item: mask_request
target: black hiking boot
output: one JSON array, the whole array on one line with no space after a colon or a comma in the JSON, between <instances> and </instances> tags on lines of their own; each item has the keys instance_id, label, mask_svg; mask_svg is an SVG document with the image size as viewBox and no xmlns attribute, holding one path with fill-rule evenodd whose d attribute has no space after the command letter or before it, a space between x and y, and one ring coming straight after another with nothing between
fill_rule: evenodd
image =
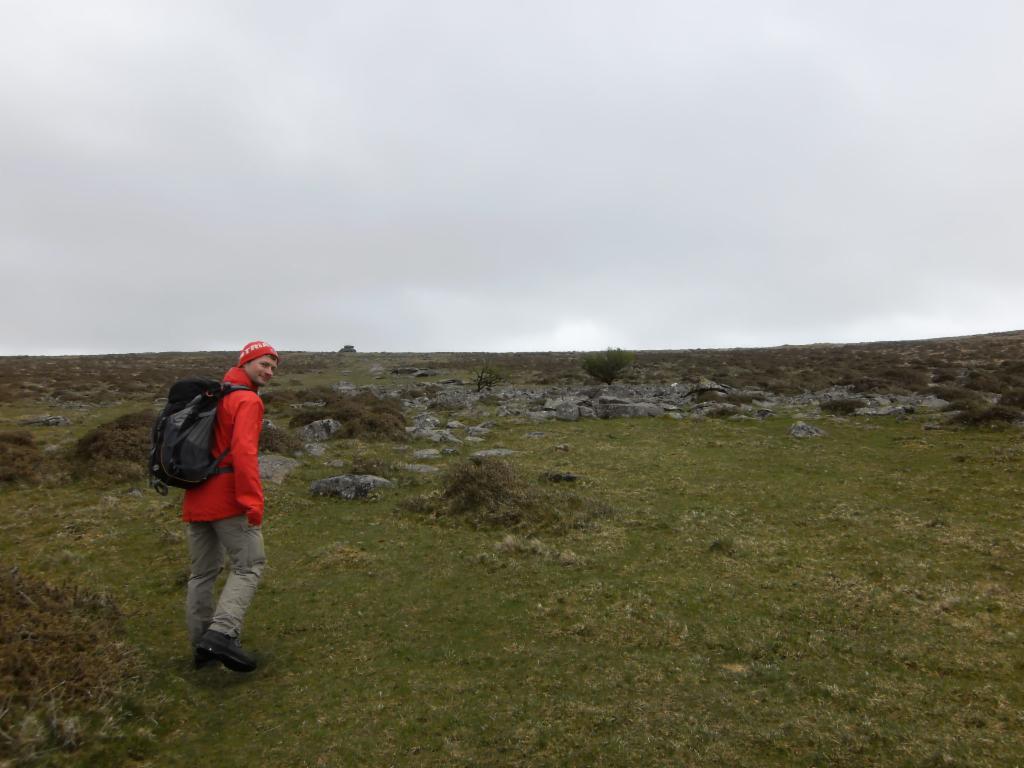
<instances>
[{"instance_id":1,"label":"black hiking boot","mask_svg":"<svg viewBox=\"0 0 1024 768\"><path fill-rule=\"evenodd\" d=\"M193 663L193 667L197 670L206 668L220 663L217 659L209 655L206 651L202 650L198 647L194 647Z\"/></svg>"},{"instance_id":2,"label":"black hiking boot","mask_svg":"<svg viewBox=\"0 0 1024 768\"><path fill-rule=\"evenodd\" d=\"M214 630L207 630L196 647L196 658L202 657L220 662L230 670L238 672L250 672L256 669L257 665L256 658L242 649L238 638L233 638Z\"/></svg>"}]
</instances>

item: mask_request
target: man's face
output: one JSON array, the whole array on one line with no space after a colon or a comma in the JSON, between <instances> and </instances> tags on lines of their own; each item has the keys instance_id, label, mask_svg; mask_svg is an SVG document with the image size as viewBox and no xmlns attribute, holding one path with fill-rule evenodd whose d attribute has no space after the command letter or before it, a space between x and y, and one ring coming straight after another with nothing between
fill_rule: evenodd
<instances>
[{"instance_id":1,"label":"man's face","mask_svg":"<svg viewBox=\"0 0 1024 768\"><path fill-rule=\"evenodd\" d=\"M258 388L269 383L275 372L278 364L276 359L270 355L264 355L264 356L254 359L244 364L242 368L249 377L254 387Z\"/></svg>"}]
</instances>

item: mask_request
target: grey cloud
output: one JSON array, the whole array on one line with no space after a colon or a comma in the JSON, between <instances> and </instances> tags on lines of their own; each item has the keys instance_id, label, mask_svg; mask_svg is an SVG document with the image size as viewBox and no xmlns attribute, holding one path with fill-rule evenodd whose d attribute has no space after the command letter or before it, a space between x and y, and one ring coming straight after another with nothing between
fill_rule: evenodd
<instances>
[{"instance_id":1,"label":"grey cloud","mask_svg":"<svg viewBox=\"0 0 1024 768\"><path fill-rule=\"evenodd\" d=\"M0 310L0 353L204 348L261 335L283 348L488 349L606 346L667 347L792 343L943 335L1024 327L1021 204L1024 200L1024 119L1018 49L1024 14L1017 4L740 2L721 4L650 2L415 3L395 0L380 3L202 4L33 2L14 5L0 38L0 253L13 293ZM187 289L188 314L168 326L182 295L173 278L201 274Z\"/></svg>"}]
</instances>

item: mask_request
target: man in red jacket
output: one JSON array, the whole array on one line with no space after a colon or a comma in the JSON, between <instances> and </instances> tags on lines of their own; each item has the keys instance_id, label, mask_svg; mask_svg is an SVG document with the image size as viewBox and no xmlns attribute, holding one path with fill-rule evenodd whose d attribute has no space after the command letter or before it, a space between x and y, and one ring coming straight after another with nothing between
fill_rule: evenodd
<instances>
[{"instance_id":1,"label":"man in red jacket","mask_svg":"<svg viewBox=\"0 0 1024 768\"><path fill-rule=\"evenodd\" d=\"M225 469L184 494L182 519L188 523L188 541L191 566L186 605L186 622L195 654L194 661L197 668L215 660L236 671L247 672L256 668L256 659L241 648L239 639L246 612L254 596L266 563L261 527L264 510L264 499L258 464L258 448L264 413L263 403L257 391L272 379L280 358L272 346L262 341L253 341L241 350L238 365L225 373L224 382L249 388L224 395L218 406L211 451L214 457L228 451L219 466ZM225 551L230 558L231 570L215 607L213 600L214 584L223 564Z\"/></svg>"}]
</instances>

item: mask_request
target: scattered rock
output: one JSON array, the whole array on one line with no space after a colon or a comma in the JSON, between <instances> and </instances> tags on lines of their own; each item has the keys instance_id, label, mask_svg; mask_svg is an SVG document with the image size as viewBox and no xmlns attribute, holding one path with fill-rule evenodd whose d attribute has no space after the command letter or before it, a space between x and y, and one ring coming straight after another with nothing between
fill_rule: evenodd
<instances>
[{"instance_id":1,"label":"scattered rock","mask_svg":"<svg viewBox=\"0 0 1024 768\"><path fill-rule=\"evenodd\" d=\"M914 407L907 405L889 405L891 406L865 407L858 408L854 411L855 415L868 416L899 416L914 412Z\"/></svg>"},{"instance_id":2,"label":"scattered rock","mask_svg":"<svg viewBox=\"0 0 1024 768\"><path fill-rule=\"evenodd\" d=\"M438 449L429 448L427 449L421 449L413 452L412 456L417 459L427 459L438 458L441 454Z\"/></svg>"},{"instance_id":3,"label":"scattered rock","mask_svg":"<svg viewBox=\"0 0 1024 768\"><path fill-rule=\"evenodd\" d=\"M420 464L400 464L399 468L406 471L423 474L436 473L440 471L438 467L430 465Z\"/></svg>"},{"instance_id":4,"label":"scattered rock","mask_svg":"<svg viewBox=\"0 0 1024 768\"><path fill-rule=\"evenodd\" d=\"M350 500L367 497L371 491L378 488L392 486L392 481L373 475L339 475L315 481L310 486L310 493L314 495L336 497Z\"/></svg>"},{"instance_id":5,"label":"scattered rock","mask_svg":"<svg viewBox=\"0 0 1024 768\"><path fill-rule=\"evenodd\" d=\"M516 453L514 450L503 448L495 448L491 449L487 449L474 452L471 456L475 458L496 457L510 455Z\"/></svg>"},{"instance_id":6,"label":"scattered rock","mask_svg":"<svg viewBox=\"0 0 1024 768\"><path fill-rule=\"evenodd\" d=\"M579 420L581 410L579 404L568 402L561 402L554 410L555 418L562 421L575 421Z\"/></svg>"},{"instance_id":7,"label":"scattered rock","mask_svg":"<svg viewBox=\"0 0 1024 768\"><path fill-rule=\"evenodd\" d=\"M440 420L432 414L426 413L417 415L413 420L413 425L411 428L407 428L407 431L413 431L417 429L427 429L432 430L437 429L440 425Z\"/></svg>"},{"instance_id":8,"label":"scattered rock","mask_svg":"<svg viewBox=\"0 0 1024 768\"><path fill-rule=\"evenodd\" d=\"M333 419L320 419L312 422L299 430L299 435L302 440L309 442L322 442L327 440L332 435L341 429L341 423Z\"/></svg>"},{"instance_id":9,"label":"scattered rock","mask_svg":"<svg viewBox=\"0 0 1024 768\"><path fill-rule=\"evenodd\" d=\"M71 420L64 416L56 415L47 415L45 416L33 417L22 420L18 423L23 426L35 426L52 427L69 426L72 424Z\"/></svg>"},{"instance_id":10,"label":"scattered rock","mask_svg":"<svg viewBox=\"0 0 1024 768\"><path fill-rule=\"evenodd\" d=\"M825 431L815 426L806 423L802 421L797 421L789 430L790 435L797 438L820 437L827 435Z\"/></svg>"},{"instance_id":11,"label":"scattered rock","mask_svg":"<svg viewBox=\"0 0 1024 768\"><path fill-rule=\"evenodd\" d=\"M526 432L525 437L530 438L542 438L546 436L546 432L536 431Z\"/></svg>"},{"instance_id":12,"label":"scattered rock","mask_svg":"<svg viewBox=\"0 0 1024 768\"><path fill-rule=\"evenodd\" d=\"M415 439L422 439L429 440L433 442L443 442L461 444L462 441L447 430L438 430L422 428L417 429L415 428L408 434Z\"/></svg>"},{"instance_id":13,"label":"scattered rock","mask_svg":"<svg viewBox=\"0 0 1024 768\"><path fill-rule=\"evenodd\" d=\"M574 482L579 478L575 473L564 471L560 472L558 471L553 471L545 473L544 478L552 482Z\"/></svg>"},{"instance_id":14,"label":"scattered rock","mask_svg":"<svg viewBox=\"0 0 1024 768\"><path fill-rule=\"evenodd\" d=\"M259 456L259 470L260 478L264 480L268 480L277 484L281 484L288 474L300 465L300 462L292 458L271 454L263 454Z\"/></svg>"},{"instance_id":15,"label":"scattered rock","mask_svg":"<svg viewBox=\"0 0 1024 768\"><path fill-rule=\"evenodd\" d=\"M655 417L663 415L664 407L653 403L615 402L599 402L595 412L602 419L640 417L644 416Z\"/></svg>"},{"instance_id":16,"label":"scattered rock","mask_svg":"<svg viewBox=\"0 0 1024 768\"><path fill-rule=\"evenodd\" d=\"M569 452L571 447L567 444L559 444L555 446L555 450L563 452Z\"/></svg>"}]
</instances>

